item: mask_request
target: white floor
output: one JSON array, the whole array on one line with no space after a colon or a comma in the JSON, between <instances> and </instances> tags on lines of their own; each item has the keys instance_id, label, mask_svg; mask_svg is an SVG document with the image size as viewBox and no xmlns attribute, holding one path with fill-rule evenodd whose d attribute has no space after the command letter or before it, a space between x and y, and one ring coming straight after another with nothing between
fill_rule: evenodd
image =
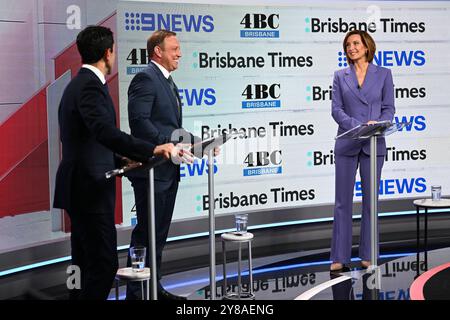
<instances>
[{"instance_id":1,"label":"white floor","mask_svg":"<svg viewBox=\"0 0 450 320\"><path fill-rule=\"evenodd\" d=\"M52 225L51 216L49 211L44 211L42 212L38 212L13 216L4 217L0 219L0 253L16 250L26 247L39 245L56 240L60 240L71 235L60 231L56 232L52 232Z\"/></svg>"}]
</instances>

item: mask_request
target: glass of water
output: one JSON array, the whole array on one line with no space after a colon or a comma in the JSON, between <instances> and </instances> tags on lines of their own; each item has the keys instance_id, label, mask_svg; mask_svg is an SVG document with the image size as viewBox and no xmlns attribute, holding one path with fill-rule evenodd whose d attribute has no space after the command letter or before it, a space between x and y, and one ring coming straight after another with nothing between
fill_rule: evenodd
<instances>
[{"instance_id":1,"label":"glass of water","mask_svg":"<svg viewBox=\"0 0 450 320\"><path fill-rule=\"evenodd\" d=\"M146 247L142 246L136 246L134 247L130 247L130 254L132 269L133 272L140 272L144 271L145 265L146 251Z\"/></svg>"},{"instance_id":2,"label":"glass of water","mask_svg":"<svg viewBox=\"0 0 450 320\"><path fill-rule=\"evenodd\" d=\"M441 186L439 185L432 185L431 188L431 195L432 201L439 201L441 198Z\"/></svg>"},{"instance_id":3,"label":"glass of water","mask_svg":"<svg viewBox=\"0 0 450 320\"><path fill-rule=\"evenodd\" d=\"M236 231L237 233L244 234L247 232L248 216L247 214L237 214L235 215Z\"/></svg>"}]
</instances>

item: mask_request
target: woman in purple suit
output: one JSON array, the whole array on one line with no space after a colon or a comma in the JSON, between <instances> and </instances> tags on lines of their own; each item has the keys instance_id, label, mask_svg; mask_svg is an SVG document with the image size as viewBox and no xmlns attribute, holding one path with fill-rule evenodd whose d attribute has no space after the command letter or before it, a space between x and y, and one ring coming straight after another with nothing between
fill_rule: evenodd
<instances>
[{"instance_id":1,"label":"woman in purple suit","mask_svg":"<svg viewBox=\"0 0 450 320\"><path fill-rule=\"evenodd\" d=\"M363 123L371 124L385 120L392 121L395 112L394 101L394 91L391 70L377 66L372 63L376 47L374 40L366 31L354 30L347 33L343 42L343 46L350 67L335 72L333 82L332 105L332 116L338 125L338 135ZM369 139L361 141L346 139L337 139L335 146L335 202L333 232L331 251L331 271L341 270L351 260L352 236L352 215L353 193L358 165L361 178L362 196L362 215L359 252L362 267L366 268L371 264L370 257L371 252L370 243L370 143ZM377 145L377 166L379 183L386 150L385 138L379 138Z\"/></svg>"}]
</instances>

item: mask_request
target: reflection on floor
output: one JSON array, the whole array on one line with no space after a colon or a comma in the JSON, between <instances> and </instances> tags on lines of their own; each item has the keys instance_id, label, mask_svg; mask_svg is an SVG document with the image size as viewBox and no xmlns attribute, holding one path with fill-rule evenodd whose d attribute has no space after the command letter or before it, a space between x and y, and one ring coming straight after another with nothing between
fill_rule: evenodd
<instances>
[{"instance_id":1,"label":"reflection on floor","mask_svg":"<svg viewBox=\"0 0 450 320\"><path fill-rule=\"evenodd\" d=\"M360 268L359 259L353 259L348 269L341 273L330 273L328 269L330 264L328 252L318 251L300 254L293 254L254 259L253 276L253 290L256 300L292 300L296 299L329 300L360 300L364 299L395 300L410 300L410 287L415 278L426 271L434 267L450 261L450 248L445 248L428 251L419 255L412 251L392 253L381 255L378 268L370 271ZM163 278L163 283L166 289L176 294L187 296L189 300L201 300L210 299L209 278L209 268L205 268L174 274ZM227 265L228 275L228 286L227 290L236 289L237 279L236 275L237 263ZM217 265L217 299L222 299L222 281L221 266ZM244 272L243 281L243 290L248 290L248 272Z\"/></svg>"},{"instance_id":2,"label":"reflection on floor","mask_svg":"<svg viewBox=\"0 0 450 320\"><path fill-rule=\"evenodd\" d=\"M380 264L377 272L365 271L348 272L337 275L337 277L346 276L351 278L328 288L315 295L313 299L332 300L350 300L354 299L375 300L410 300L410 286L418 276L426 271L444 263L450 261L450 248L443 248L445 249L434 250L423 253L419 255L415 254L393 260Z\"/></svg>"}]
</instances>

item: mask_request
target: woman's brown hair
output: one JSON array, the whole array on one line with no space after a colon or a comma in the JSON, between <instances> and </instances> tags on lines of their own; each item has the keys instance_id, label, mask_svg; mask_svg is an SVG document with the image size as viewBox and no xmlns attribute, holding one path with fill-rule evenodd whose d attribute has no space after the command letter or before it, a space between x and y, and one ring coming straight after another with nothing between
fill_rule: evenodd
<instances>
[{"instance_id":1,"label":"woman's brown hair","mask_svg":"<svg viewBox=\"0 0 450 320\"><path fill-rule=\"evenodd\" d=\"M347 61L353 65L353 61L349 58L347 51L347 46L346 46L348 38L353 35L360 35L361 39L362 42L367 49L366 56L367 61L370 63L374 60L373 59L376 49L376 45L375 42L371 36L365 31L361 30L353 30L349 32L348 32L345 37L343 43L343 48L347 58Z\"/></svg>"}]
</instances>

